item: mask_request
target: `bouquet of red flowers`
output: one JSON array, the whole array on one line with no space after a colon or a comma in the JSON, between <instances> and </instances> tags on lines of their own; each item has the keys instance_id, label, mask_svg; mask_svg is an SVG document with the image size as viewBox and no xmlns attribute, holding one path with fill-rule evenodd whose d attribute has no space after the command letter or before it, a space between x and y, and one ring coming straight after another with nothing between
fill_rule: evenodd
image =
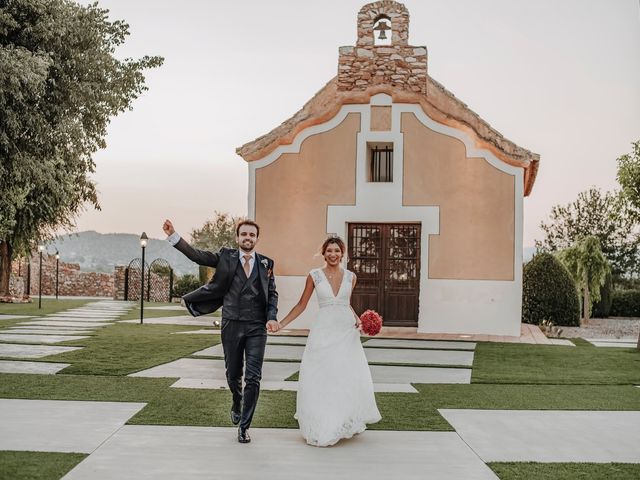
<instances>
[{"instance_id":1,"label":"bouquet of red flowers","mask_svg":"<svg viewBox=\"0 0 640 480\"><path fill-rule=\"evenodd\" d=\"M382 325L382 318L376 311L372 310L367 310L360 315L361 326L362 331L367 335L372 336L376 335L380 332Z\"/></svg>"}]
</instances>

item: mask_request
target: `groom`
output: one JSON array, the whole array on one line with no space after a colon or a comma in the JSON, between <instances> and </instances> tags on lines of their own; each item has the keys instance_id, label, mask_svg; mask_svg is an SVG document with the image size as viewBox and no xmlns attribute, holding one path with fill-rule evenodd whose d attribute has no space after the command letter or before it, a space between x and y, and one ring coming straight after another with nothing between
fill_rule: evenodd
<instances>
[{"instance_id":1,"label":"groom","mask_svg":"<svg viewBox=\"0 0 640 480\"><path fill-rule=\"evenodd\" d=\"M255 247L258 242L259 226L251 220L243 220L236 226L236 239L239 249L222 248L217 252L199 250L192 247L178 235L170 220L165 220L163 230L168 236L167 241L196 264L217 268L210 282L183 297L186 307L193 316L205 315L223 307L222 314L221 336L224 354L227 381L233 397L231 420L234 425L239 424L237 440L241 443L250 443L250 437L248 431L258 400L267 333L279 330L276 318L278 298L273 272L274 261L255 252ZM246 357L244 392L242 388L243 361Z\"/></svg>"}]
</instances>

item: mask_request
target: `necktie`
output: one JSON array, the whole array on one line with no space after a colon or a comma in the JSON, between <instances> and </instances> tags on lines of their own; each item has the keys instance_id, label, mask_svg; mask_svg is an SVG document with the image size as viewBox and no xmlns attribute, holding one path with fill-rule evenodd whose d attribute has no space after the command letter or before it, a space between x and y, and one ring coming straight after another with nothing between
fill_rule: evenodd
<instances>
[{"instance_id":1,"label":"necktie","mask_svg":"<svg viewBox=\"0 0 640 480\"><path fill-rule=\"evenodd\" d=\"M247 255L243 255L243 257L245 261L243 266L245 274L246 274L247 278L250 276L250 263L251 255L245 254Z\"/></svg>"}]
</instances>

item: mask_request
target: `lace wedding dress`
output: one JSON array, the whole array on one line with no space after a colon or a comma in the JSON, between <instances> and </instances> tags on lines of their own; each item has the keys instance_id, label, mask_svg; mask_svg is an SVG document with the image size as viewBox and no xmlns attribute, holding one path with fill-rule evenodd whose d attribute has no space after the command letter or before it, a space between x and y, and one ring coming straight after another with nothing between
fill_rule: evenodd
<instances>
[{"instance_id":1,"label":"lace wedding dress","mask_svg":"<svg viewBox=\"0 0 640 480\"><path fill-rule=\"evenodd\" d=\"M300 367L296 411L295 417L298 421L301 433L309 445L330 446L344 438L349 438L364 431L367 423L375 423L381 419L375 400L371 375L360 339L360 333L355 326L355 318L350 307L353 273L345 269L337 295L333 293L332 287L321 269L316 269L309 272L313 280L320 309L318 316L310 331Z\"/></svg>"}]
</instances>

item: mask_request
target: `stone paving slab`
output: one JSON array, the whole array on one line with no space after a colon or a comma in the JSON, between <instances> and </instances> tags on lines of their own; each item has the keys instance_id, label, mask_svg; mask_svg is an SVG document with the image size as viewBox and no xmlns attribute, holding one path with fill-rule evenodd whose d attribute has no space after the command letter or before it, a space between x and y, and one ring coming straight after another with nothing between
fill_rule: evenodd
<instances>
[{"instance_id":1,"label":"stone paving slab","mask_svg":"<svg viewBox=\"0 0 640 480\"><path fill-rule=\"evenodd\" d=\"M267 340L267 344L287 344L302 345L306 345L307 337L301 336L294 336L272 335L268 335Z\"/></svg>"},{"instance_id":2,"label":"stone paving slab","mask_svg":"<svg viewBox=\"0 0 640 480\"><path fill-rule=\"evenodd\" d=\"M47 343L45 344L64 342L64 341L85 339L91 337L85 336L57 335L22 334L0 334L0 341L35 343Z\"/></svg>"},{"instance_id":3,"label":"stone paving slab","mask_svg":"<svg viewBox=\"0 0 640 480\"><path fill-rule=\"evenodd\" d=\"M518 462L522 461L543 462L607 462L640 463L640 411L577 411L473 410L439 409L442 416L450 423L465 442L486 462Z\"/></svg>"},{"instance_id":4,"label":"stone paving slab","mask_svg":"<svg viewBox=\"0 0 640 480\"><path fill-rule=\"evenodd\" d=\"M76 328L81 327L90 327L92 328L113 325L113 323L103 322L70 321L44 320L36 320L22 323L21 325L34 325L57 326L71 326Z\"/></svg>"},{"instance_id":5,"label":"stone paving slab","mask_svg":"<svg viewBox=\"0 0 640 480\"><path fill-rule=\"evenodd\" d=\"M370 368L372 375L373 383L389 383L442 384L469 384L471 380L471 369L461 368L421 367L401 366L371 365Z\"/></svg>"},{"instance_id":6,"label":"stone paving slab","mask_svg":"<svg viewBox=\"0 0 640 480\"><path fill-rule=\"evenodd\" d=\"M454 432L419 432L369 431L329 448L319 448L307 446L297 429L251 429L252 443L243 446L236 442L236 429L215 427L178 427L125 425L94 452L66 475L62 480L110 480L114 479L159 480L196 480L227 479L294 480L361 479L376 480L403 479L474 480L497 479L495 475Z\"/></svg>"},{"instance_id":7,"label":"stone paving slab","mask_svg":"<svg viewBox=\"0 0 640 480\"><path fill-rule=\"evenodd\" d=\"M214 320L220 320L220 317L207 317L204 319L200 319L203 317L181 316L172 316L170 317L144 318L142 323L149 324L178 325L183 326L187 325L198 326L213 326ZM117 323L139 323L139 317L138 319L128 320L121 320Z\"/></svg>"},{"instance_id":8,"label":"stone paving slab","mask_svg":"<svg viewBox=\"0 0 640 480\"><path fill-rule=\"evenodd\" d=\"M373 382L383 384L399 384L422 383L469 384L471 377L471 369L459 368L423 367L400 366L370 365ZM223 360L183 358L172 362L128 375L139 377L160 377L226 380ZM285 362L265 362L263 366L263 381L282 381L299 370L299 363Z\"/></svg>"},{"instance_id":9,"label":"stone paving slab","mask_svg":"<svg viewBox=\"0 0 640 480\"><path fill-rule=\"evenodd\" d=\"M24 328L16 327L10 329L0 330L0 334L31 334L54 335L90 335L95 332L92 330L73 330L51 329L50 330L42 329Z\"/></svg>"},{"instance_id":10,"label":"stone paving slab","mask_svg":"<svg viewBox=\"0 0 640 480\"><path fill-rule=\"evenodd\" d=\"M112 318L98 317L87 317L83 316L83 317L77 316L79 317L69 316L48 316L43 318L44 320L49 321L73 321L92 322L96 323L105 322L111 322L116 321Z\"/></svg>"},{"instance_id":11,"label":"stone paving slab","mask_svg":"<svg viewBox=\"0 0 640 480\"><path fill-rule=\"evenodd\" d=\"M134 415L144 407L145 403L29 400L28 400L0 399L0 423L2 430L0 437L0 450L91 453L120 428Z\"/></svg>"},{"instance_id":12,"label":"stone paving slab","mask_svg":"<svg viewBox=\"0 0 640 480\"><path fill-rule=\"evenodd\" d=\"M229 389L226 380L202 379L191 379L183 378L171 385L171 387L178 388L209 389ZM411 384L374 384L374 392L415 393L419 393ZM297 391L298 387L298 382L294 381L261 381L261 390L274 390Z\"/></svg>"},{"instance_id":13,"label":"stone paving slab","mask_svg":"<svg viewBox=\"0 0 640 480\"><path fill-rule=\"evenodd\" d=\"M638 340L637 338L624 337L626 338L585 338L585 340L591 343L597 347L607 347L630 348L636 348Z\"/></svg>"},{"instance_id":14,"label":"stone paving slab","mask_svg":"<svg viewBox=\"0 0 640 480\"><path fill-rule=\"evenodd\" d=\"M549 341L554 345L558 345L575 347L575 345L571 340L565 339L559 339L549 338Z\"/></svg>"},{"instance_id":15,"label":"stone paving slab","mask_svg":"<svg viewBox=\"0 0 640 480\"><path fill-rule=\"evenodd\" d=\"M155 306L149 307L145 306L145 310L152 310L171 311L179 310L182 311L187 311L187 309L178 304L174 305L176 306Z\"/></svg>"},{"instance_id":16,"label":"stone paving slab","mask_svg":"<svg viewBox=\"0 0 640 480\"><path fill-rule=\"evenodd\" d=\"M220 329L202 329L200 330L196 330L180 332L172 332L172 334L203 334L218 335L221 333Z\"/></svg>"},{"instance_id":17,"label":"stone paving slab","mask_svg":"<svg viewBox=\"0 0 640 480\"><path fill-rule=\"evenodd\" d=\"M442 365L471 366L473 362L473 352L459 351L433 350L389 349L380 348L365 349L366 358L369 362L384 363L404 363ZM302 357L305 347L304 345L289 345L267 344L265 352L265 359L282 359L300 361ZM216 345L192 354L194 356L223 356L223 349L222 344Z\"/></svg>"},{"instance_id":18,"label":"stone paving slab","mask_svg":"<svg viewBox=\"0 0 640 480\"><path fill-rule=\"evenodd\" d=\"M116 314L100 313L80 313L62 312L58 312L60 313L46 315L45 317L50 319L53 318L63 318L94 319L98 319L102 318L112 320L121 316L117 312Z\"/></svg>"},{"instance_id":19,"label":"stone paving slab","mask_svg":"<svg viewBox=\"0 0 640 480\"><path fill-rule=\"evenodd\" d=\"M125 312L131 309L132 307L123 308L119 306L115 307L94 306L90 306L91 304L88 306L75 308L66 310L72 312L95 312L93 311L102 312Z\"/></svg>"},{"instance_id":20,"label":"stone paving slab","mask_svg":"<svg viewBox=\"0 0 640 480\"><path fill-rule=\"evenodd\" d=\"M594 346L599 347L605 347L626 348L636 348L637 344L637 342L591 342Z\"/></svg>"},{"instance_id":21,"label":"stone paving slab","mask_svg":"<svg viewBox=\"0 0 640 480\"><path fill-rule=\"evenodd\" d=\"M473 342L444 341L428 340L413 340L391 339L378 339L374 338L366 341L363 344L364 347L386 347L393 348L398 347L402 348L435 349L473 350L475 349L477 343Z\"/></svg>"},{"instance_id":22,"label":"stone paving slab","mask_svg":"<svg viewBox=\"0 0 640 480\"><path fill-rule=\"evenodd\" d=\"M32 316L20 315L0 314L0 320L22 319L26 319L34 317Z\"/></svg>"},{"instance_id":23,"label":"stone paving slab","mask_svg":"<svg viewBox=\"0 0 640 480\"><path fill-rule=\"evenodd\" d=\"M51 355L77 350L84 347L70 347L60 346L38 345L10 344L0 344L0 357L23 358L40 358Z\"/></svg>"},{"instance_id":24,"label":"stone paving slab","mask_svg":"<svg viewBox=\"0 0 640 480\"><path fill-rule=\"evenodd\" d=\"M75 325L71 326L61 326L39 325L34 325L16 324L4 330L4 331L9 330L19 329L24 330L48 330L53 331L57 330L62 331L67 331L76 330L79 328ZM90 328L85 326L82 330L86 329L88 331L94 331L93 326Z\"/></svg>"},{"instance_id":25,"label":"stone paving slab","mask_svg":"<svg viewBox=\"0 0 640 480\"><path fill-rule=\"evenodd\" d=\"M365 350L365 354L369 362L382 363L396 363L419 364L442 365L472 366L475 353L466 351L440 350L420 350L398 349L370 348Z\"/></svg>"},{"instance_id":26,"label":"stone paving slab","mask_svg":"<svg viewBox=\"0 0 640 480\"><path fill-rule=\"evenodd\" d=\"M200 379L209 379L226 380L225 369L223 360L183 358L175 361L135 373L128 375L135 377L167 377ZM262 373L262 381L281 381L287 378L299 370L299 363L281 362L264 362Z\"/></svg>"},{"instance_id":27,"label":"stone paving slab","mask_svg":"<svg viewBox=\"0 0 640 480\"><path fill-rule=\"evenodd\" d=\"M267 344L265 351L265 359L284 359L299 362L301 359L305 346L289 345L275 345ZM193 356L211 356L222 357L224 356L222 343L191 354Z\"/></svg>"},{"instance_id":28,"label":"stone paving slab","mask_svg":"<svg viewBox=\"0 0 640 480\"><path fill-rule=\"evenodd\" d=\"M38 362L4 360L0 360L0 373L40 374L54 374L67 367L71 365L66 363Z\"/></svg>"}]
</instances>

